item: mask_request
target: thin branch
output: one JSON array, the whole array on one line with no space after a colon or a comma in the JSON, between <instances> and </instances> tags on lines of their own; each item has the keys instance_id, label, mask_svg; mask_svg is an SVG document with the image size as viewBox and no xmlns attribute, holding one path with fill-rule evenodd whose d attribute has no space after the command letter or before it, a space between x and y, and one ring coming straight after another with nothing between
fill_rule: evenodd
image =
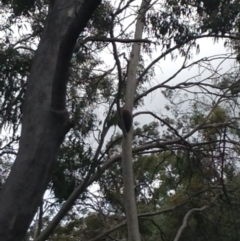
<instances>
[{"instance_id":1,"label":"thin branch","mask_svg":"<svg viewBox=\"0 0 240 241\"><path fill-rule=\"evenodd\" d=\"M194 208L188 211L183 220L183 222L181 226L178 230L176 235L174 239L174 241L178 241L183 231L187 225L188 220L190 216L193 212L200 212L210 207L216 200L220 195L219 193L218 195L216 195L212 202L210 204L202 206L201 208Z\"/></svg>"},{"instance_id":2,"label":"thin branch","mask_svg":"<svg viewBox=\"0 0 240 241\"><path fill-rule=\"evenodd\" d=\"M121 94L123 85L122 72L121 64L119 58L117 51L117 47L115 42L112 42L113 51L113 55L116 62L118 75L118 86L117 99L116 104L117 102L117 107L118 117L120 121L120 125L122 128L124 136L125 134L126 136L126 131L122 115L120 105ZM112 27L110 30L110 35L113 39L114 37L114 35ZM114 20L113 18L112 23Z\"/></svg>"},{"instance_id":3,"label":"thin branch","mask_svg":"<svg viewBox=\"0 0 240 241\"><path fill-rule=\"evenodd\" d=\"M146 213L138 214L138 218L140 218L152 216L158 215L170 212L175 210L183 206L188 203L191 199L193 197L201 194L207 191L209 191L209 188L206 189L201 191L196 192L192 197L191 197L186 201L174 206L160 210L159 211ZM112 228L90 240L88 241L96 241L105 236L126 225L126 220L124 220L124 221ZM221 187L214 187L214 189L221 189ZM217 195L216 197L218 197Z\"/></svg>"},{"instance_id":4,"label":"thin branch","mask_svg":"<svg viewBox=\"0 0 240 241\"><path fill-rule=\"evenodd\" d=\"M101 37L88 37L83 40L78 40L78 43L83 44L84 44L91 41L92 42L102 42L117 43L115 42L124 43L153 43L155 43L150 40L146 39L126 39L116 38L112 36L110 37L112 38L108 38L103 36Z\"/></svg>"}]
</instances>

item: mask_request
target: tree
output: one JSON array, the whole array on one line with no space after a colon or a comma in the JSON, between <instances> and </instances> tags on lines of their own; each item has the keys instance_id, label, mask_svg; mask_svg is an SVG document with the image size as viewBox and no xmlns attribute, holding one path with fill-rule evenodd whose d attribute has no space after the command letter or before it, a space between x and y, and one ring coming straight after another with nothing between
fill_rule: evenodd
<instances>
[{"instance_id":1,"label":"tree","mask_svg":"<svg viewBox=\"0 0 240 241\"><path fill-rule=\"evenodd\" d=\"M190 205L173 214L187 221L195 214L208 208L223 197L224 201L231 203L231 189L224 184L235 175L232 161L238 153L239 126L236 111L238 109L237 70L233 70L229 73L223 73L211 63L218 59L230 59L231 55L215 56L192 61L193 50L200 50L197 40L204 37L216 37L237 38L238 14L239 2L215 1L213 5L205 1L196 1L192 3L173 1L158 2L143 1L142 6L131 0L118 2L114 5L106 1L91 15L100 2L82 1L82 5L63 1L51 4L47 14L47 5L43 2L22 2L13 1L11 6L14 12L4 26L6 40L2 40L2 63L10 61L11 65L5 64L2 70L4 101L1 105L3 124L13 126L13 137L5 146L12 146L18 139L17 132L21 115L19 108L27 88L23 111L21 139L17 158L12 168L11 173L1 191L0 233L3 240L18 240L22 238L38 207L40 212L34 226L30 229L28 235L38 240L46 240L49 236L65 238L63 230L68 230L68 234L74 236L74 227L79 224L83 232L80 238L93 238L92 234L103 236L109 234L112 230L101 233L101 229L109 228L113 219L118 228L127 224L123 217L127 216L128 232L123 228L116 234L116 238L128 238L132 240L139 240L139 225L142 238L146 240L154 239L161 232L162 240L185 237L183 231L186 225L180 225L180 229L176 229L177 218L171 218L175 232L169 235L169 230L160 228L169 221L169 217L148 218L165 212L158 208L165 206L170 199L174 205L167 212L184 205L179 200ZM126 107L131 113L134 109L134 117L148 115L154 118L154 122L139 127L135 124L131 132L114 133L119 115L121 120L121 106ZM183 56L180 68L168 78L150 87L155 65L170 54L172 58ZM168 117L152 111L137 112L139 106L143 105L144 97L160 89L167 102ZM25 19L29 20L32 32L16 42L9 37L9 25L14 21L15 26ZM197 65L203 71L213 68L206 77L171 82L180 73ZM44 208L47 201L41 199L47 187L51 189L54 196L61 205L54 205L58 210L49 214ZM35 55L27 85L25 80L34 50L29 48L40 35L41 40ZM101 52L110 49L114 65L103 68L104 62L99 56ZM99 181L99 196L95 196L88 188L94 181ZM206 200L201 197L199 202L192 202L199 189L203 189ZM87 217L82 217L81 205L92 212ZM99 107L104 108L101 119L93 112ZM68 225L61 224L54 234L53 231L64 217ZM150 170L140 162L153 161ZM222 21L222 17L218 17L220 13L229 17L226 21ZM123 22L128 17L132 24L125 26ZM14 154L4 147L2 153ZM155 182L164 182L158 187L153 186ZM153 51L160 53L153 60ZM122 176L123 176L125 195L123 196ZM140 168L139 174L131 166ZM168 192L177 193L170 198ZM160 219L161 227L155 224ZM47 15L44 28L42 22ZM197 21L182 21L186 19L193 19ZM231 14L222 11L227 8ZM145 203L151 203L148 210ZM136 29L132 31L132 25L136 25ZM118 163L122 157L123 165ZM119 145L123 138L122 149ZM149 39L142 39L146 34ZM179 91L186 95L178 95ZM208 192L215 194L213 198ZM4 9L10 9L5 4ZM111 135L109 141L106 135ZM154 229L154 235L149 232ZM22 82L18 83L18 77Z\"/></svg>"},{"instance_id":2,"label":"tree","mask_svg":"<svg viewBox=\"0 0 240 241\"><path fill-rule=\"evenodd\" d=\"M68 75L68 71L72 53L75 43L79 35L84 29L92 14L101 1L81 1L81 4L73 1L60 1L51 3L49 10L45 25L38 48L33 61L28 81L23 113L21 138L19 144L19 149L18 154L6 183L1 190L0 199L1 206L0 215L0 240L21 240L24 236L27 229L37 209L41 202L42 197L48 184L51 171L55 162L59 148L66 134L71 127L65 105L66 86ZM23 4L23 10L27 10L28 5L20 1L20 3L16 2L17 8L21 8L20 4Z\"/></svg>"}]
</instances>

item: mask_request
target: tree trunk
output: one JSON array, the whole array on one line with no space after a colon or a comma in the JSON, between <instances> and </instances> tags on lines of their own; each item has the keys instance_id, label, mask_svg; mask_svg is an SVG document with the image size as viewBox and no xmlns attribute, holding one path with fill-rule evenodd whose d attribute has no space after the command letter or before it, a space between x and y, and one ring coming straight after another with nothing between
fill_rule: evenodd
<instances>
[{"instance_id":1,"label":"tree trunk","mask_svg":"<svg viewBox=\"0 0 240 241\"><path fill-rule=\"evenodd\" d=\"M124 194L125 212L126 210L128 233L128 241L140 241L141 239L139 231L139 227L137 213L136 203L135 196L134 179L133 175L132 152L132 144L133 132L131 128L131 131L123 135L122 151L122 164L123 174ZM132 112L134 103L134 99L136 91L137 83L136 76L138 63L140 58L140 43L134 43L133 45L130 62L129 63L127 80L126 91L126 102L124 108ZM144 22L145 14L149 5L150 0L143 0L138 14L138 18L136 24L135 35L135 39L142 39L142 35L144 26Z\"/></svg>"},{"instance_id":2,"label":"tree trunk","mask_svg":"<svg viewBox=\"0 0 240 241\"><path fill-rule=\"evenodd\" d=\"M23 113L22 129L18 154L9 176L0 193L0 241L21 241L24 237L45 191L61 144L66 134L71 127L65 105L65 99L66 87L68 76L68 71L74 45L78 36L83 30L96 7L100 4L101 0L58 0L53 2L46 20L44 29L39 46L34 59L27 85L27 90Z\"/></svg>"}]
</instances>

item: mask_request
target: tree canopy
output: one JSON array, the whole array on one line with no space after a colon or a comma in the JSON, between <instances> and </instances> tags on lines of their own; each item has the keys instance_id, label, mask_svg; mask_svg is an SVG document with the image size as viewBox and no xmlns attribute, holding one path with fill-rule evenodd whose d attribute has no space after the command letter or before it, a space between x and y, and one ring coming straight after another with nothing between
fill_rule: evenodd
<instances>
[{"instance_id":1,"label":"tree canopy","mask_svg":"<svg viewBox=\"0 0 240 241\"><path fill-rule=\"evenodd\" d=\"M149 240L173 241L188 240L239 240L240 185L239 160L240 117L239 98L240 89L239 74L239 55L240 1L219 0L209 1L166 0L162 1L141 0L116 1L84 0L35 1L31 0L12 1L4 0L0 5L2 23L0 29L0 128L1 181L0 200L0 241L86 240L128 240L132 241ZM122 109L127 110L133 118L133 127L126 131ZM203 38L209 46L209 55L200 57L204 49ZM210 49L214 43L219 45L219 53L212 55ZM167 62L172 68L165 68Z\"/></svg>"}]
</instances>

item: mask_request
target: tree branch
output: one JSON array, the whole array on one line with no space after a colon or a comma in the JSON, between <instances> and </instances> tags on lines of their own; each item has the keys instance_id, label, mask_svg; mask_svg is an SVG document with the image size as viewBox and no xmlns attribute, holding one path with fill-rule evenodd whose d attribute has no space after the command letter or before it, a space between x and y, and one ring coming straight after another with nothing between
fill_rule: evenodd
<instances>
[{"instance_id":1,"label":"tree branch","mask_svg":"<svg viewBox=\"0 0 240 241\"><path fill-rule=\"evenodd\" d=\"M183 220L183 222L181 226L178 230L176 235L174 239L174 241L178 241L183 231L187 225L187 223L188 219L193 212L200 212L210 207L216 200L220 195L219 193L213 200L210 204L202 206L201 208L194 208L188 211Z\"/></svg>"}]
</instances>

